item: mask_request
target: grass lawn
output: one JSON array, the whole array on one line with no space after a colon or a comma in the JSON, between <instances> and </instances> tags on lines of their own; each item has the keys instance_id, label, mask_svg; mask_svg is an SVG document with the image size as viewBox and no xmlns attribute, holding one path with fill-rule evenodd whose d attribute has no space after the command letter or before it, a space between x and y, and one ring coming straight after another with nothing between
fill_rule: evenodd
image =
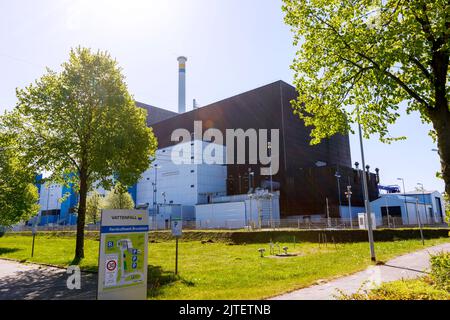
<instances>
[{"instance_id":1,"label":"grass lawn","mask_svg":"<svg viewBox=\"0 0 450 320\"><path fill-rule=\"evenodd\" d=\"M153 299L258 299L265 298L310 285L318 280L335 277L362 270L370 265L369 248L368 243L357 243L320 246L315 243L303 243L299 244L287 243L279 245L289 247L289 253L298 253L300 256L285 258L261 257L257 248L266 248L266 254L270 251L268 244L229 245L225 243L202 243L198 241L179 242L179 277L174 276L173 271L174 267L175 241L149 243L149 269L148 298ZM68 238L37 236L35 244L35 255L31 259L31 237L7 235L0 239L0 258L9 258L26 261L66 266L70 263L73 257L75 242L75 238ZM376 243L376 251L378 260L384 261L398 255L423 248L419 240L407 240L401 241ZM85 243L85 259L80 263L83 270L97 270L98 241L88 239ZM450 242L449 238L426 240L426 247L446 242Z\"/></svg>"}]
</instances>

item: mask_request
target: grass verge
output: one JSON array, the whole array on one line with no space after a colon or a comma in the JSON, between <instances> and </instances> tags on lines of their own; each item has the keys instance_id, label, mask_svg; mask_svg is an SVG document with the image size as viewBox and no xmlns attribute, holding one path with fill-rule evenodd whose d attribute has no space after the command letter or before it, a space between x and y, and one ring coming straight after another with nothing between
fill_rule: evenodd
<instances>
[{"instance_id":1,"label":"grass verge","mask_svg":"<svg viewBox=\"0 0 450 320\"><path fill-rule=\"evenodd\" d=\"M260 257L258 248L265 248L269 252L268 243L255 244L229 245L225 243L203 243L199 241L179 242L179 277L173 274L175 254L175 241L149 243L149 272L148 297L152 299L261 299L308 286L320 279L328 279L333 278L362 270L371 264L368 244L363 242L321 246L316 243L280 243L280 247L289 246L289 253L297 253L298 256L286 258ZM34 258L30 258L32 237L7 235L0 239L0 258L5 258L63 266L69 265L73 258L75 243L74 238L68 238L41 236L36 237ZM385 261L396 256L423 248L419 240L404 240L398 241L376 243L377 260ZM85 243L85 258L79 263L82 269L92 271L97 270L98 241L87 239ZM449 242L449 238L439 238L425 241L427 246Z\"/></svg>"}]
</instances>

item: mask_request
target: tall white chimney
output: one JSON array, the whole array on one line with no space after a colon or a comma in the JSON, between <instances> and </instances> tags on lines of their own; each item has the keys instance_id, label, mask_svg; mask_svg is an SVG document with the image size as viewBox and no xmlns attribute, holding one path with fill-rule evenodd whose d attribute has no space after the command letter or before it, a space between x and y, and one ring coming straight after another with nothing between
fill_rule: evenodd
<instances>
[{"instance_id":1,"label":"tall white chimney","mask_svg":"<svg viewBox=\"0 0 450 320\"><path fill-rule=\"evenodd\" d=\"M178 103L178 111L180 114L185 112L186 110L186 64L187 58L183 56L181 56L177 58L177 59L179 63L179 82Z\"/></svg>"}]
</instances>

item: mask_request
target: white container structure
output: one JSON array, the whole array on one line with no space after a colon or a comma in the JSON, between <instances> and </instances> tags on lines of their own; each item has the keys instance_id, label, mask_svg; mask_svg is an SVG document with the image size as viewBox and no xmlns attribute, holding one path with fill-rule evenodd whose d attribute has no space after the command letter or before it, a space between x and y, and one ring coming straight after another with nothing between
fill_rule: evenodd
<instances>
[{"instance_id":1,"label":"white container structure","mask_svg":"<svg viewBox=\"0 0 450 320\"><path fill-rule=\"evenodd\" d=\"M362 212L364 213L358 213L358 219L359 229L368 229L368 224L367 217L366 213ZM377 221L376 217L374 213L371 213L372 224L372 228L375 229L376 229L377 225Z\"/></svg>"},{"instance_id":2,"label":"white container structure","mask_svg":"<svg viewBox=\"0 0 450 320\"><path fill-rule=\"evenodd\" d=\"M254 193L229 196L224 196L212 197L212 203L208 204L196 205L196 229L216 229L220 228L229 229L235 229L249 227L259 228L262 227L268 227L279 221L280 217L279 200L279 192L270 193L266 190L258 190Z\"/></svg>"}]
</instances>

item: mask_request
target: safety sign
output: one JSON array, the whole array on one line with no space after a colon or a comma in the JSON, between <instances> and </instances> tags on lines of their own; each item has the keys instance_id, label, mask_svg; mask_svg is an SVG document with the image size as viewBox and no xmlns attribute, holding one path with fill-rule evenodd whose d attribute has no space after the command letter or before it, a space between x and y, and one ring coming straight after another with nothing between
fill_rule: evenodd
<instances>
[{"instance_id":1,"label":"safety sign","mask_svg":"<svg viewBox=\"0 0 450 320\"><path fill-rule=\"evenodd\" d=\"M174 218L176 219L172 219L171 223L172 235L176 237L181 237L182 235L182 219L178 219Z\"/></svg>"}]
</instances>

